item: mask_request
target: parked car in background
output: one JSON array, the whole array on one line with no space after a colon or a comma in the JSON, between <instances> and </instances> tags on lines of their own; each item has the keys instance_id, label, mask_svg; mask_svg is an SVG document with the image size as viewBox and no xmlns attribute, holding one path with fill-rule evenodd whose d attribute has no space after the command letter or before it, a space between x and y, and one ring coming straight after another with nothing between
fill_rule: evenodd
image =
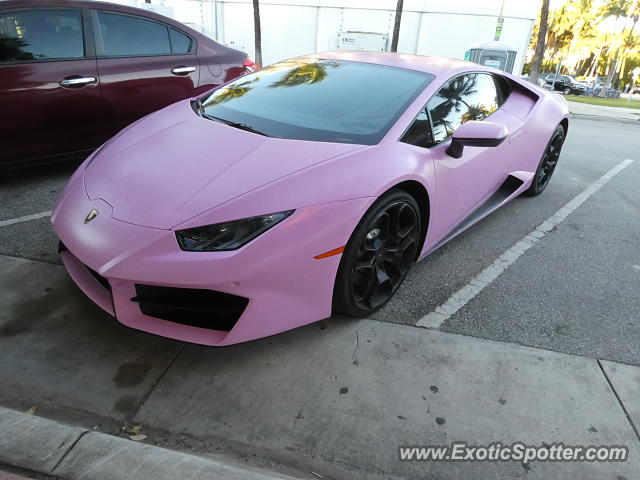
<instances>
[{"instance_id":1,"label":"parked car in background","mask_svg":"<svg viewBox=\"0 0 640 480\"><path fill-rule=\"evenodd\" d=\"M541 78L538 78L537 85L542 88L548 90L553 90L553 87L548 82ZM529 76L522 76L520 78L528 82L533 83L532 80Z\"/></svg>"},{"instance_id":2,"label":"parked car in background","mask_svg":"<svg viewBox=\"0 0 640 480\"><path fill-rule=\"evenodd\" d=\"M144 116L177 101L197 95L253 69L254 65L243 52L225 46L170 18L145 10L102 2L64 0L0 0L0 109L3 119L0 125L1 166L38 163L87 154L127 125Z\"/></svg>"},{"instance_id":3,"label":"parked car in background","mask_svg":"<svg viewBox=\"0 0 640 480\"><path fill-rule=\"evenodd\" d=\"M586 87L578 82L572 77L568 75L563 75L552 73L543 73L539 76L553 87L552 88L556 91L560 91L564 94L571 94L580 95L586 93Z\"/></svg>"}]
</instances>

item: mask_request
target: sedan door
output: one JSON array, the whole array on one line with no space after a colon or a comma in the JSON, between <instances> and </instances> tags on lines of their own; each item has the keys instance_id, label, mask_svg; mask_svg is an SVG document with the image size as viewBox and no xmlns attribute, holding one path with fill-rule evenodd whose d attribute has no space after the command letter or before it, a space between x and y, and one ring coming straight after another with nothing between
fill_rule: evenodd
<instances>
[{"instance_id":1,"label":"sedan door","mask_svg":"<svg viewBox=\"0 0 640 480\"><path fill-rule=\"evenodd\" d=\"M96 34L97 59L103 97L106 102L111 123L111 131L115 133L134 121L152 112L193 95L199 81L199 66L197 57L195 39L173 27L146 17L102 10L92 10L93 23Z\"/></svg>"},{"instance_id":2,"label":"sedan door","mask_svg":"<svg viewBox=\"0 0 640 480\"><path fill-rule=\"evenodd\" d=\"M102 141L101 124L102 103L99 90L97 67L90 32L89 20L80 8L47 8L0 10L0 102L2 117L0 124L0 163L7 165L30 159L45 159L94 148Z\"/></svg>"}]
</instances>

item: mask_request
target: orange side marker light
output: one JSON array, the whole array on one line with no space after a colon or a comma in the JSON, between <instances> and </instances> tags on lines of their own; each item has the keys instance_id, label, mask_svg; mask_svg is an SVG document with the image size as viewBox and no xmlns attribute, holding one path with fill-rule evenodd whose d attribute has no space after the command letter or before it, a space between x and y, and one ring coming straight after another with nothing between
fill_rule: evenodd
<instances>
[{"instance_id":1,"label":"orange side marker light","mask_svg":"<svg viewBox=\"0 0 640 480\"><path fill-rule=\"evenodd\" d=\"M345 245L342 246L334 249L324 253L314 256L314 259L321 259L329 257L340 254L344 251L345 247Z\"/></svg>"}]
</instances>

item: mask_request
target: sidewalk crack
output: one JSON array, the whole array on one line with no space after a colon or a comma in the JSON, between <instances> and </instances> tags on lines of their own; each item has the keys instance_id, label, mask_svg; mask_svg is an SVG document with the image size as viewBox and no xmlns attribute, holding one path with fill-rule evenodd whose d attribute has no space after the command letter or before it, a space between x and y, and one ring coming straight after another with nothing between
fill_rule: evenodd
<instances>
[{"instance_id":1,"label":"sidewalk crack","mask_svg":"<svg viewBox=\"0 0 640 480\"><path fill-rule=\"evenodd\" d=\"M596 359L597 362L610 388L614 394L626 417L635 435L640 443L640 435L639 431L629 413L620 396L616 390L611 380L607 374L600 359Z\"/></svg>"},{"instance_id":2,"label":"sidewalk crack","mask_svg":"<svg viewBox=\"0 0 640 480\"><path fill-rule=\"evenodd\" d=\"M75 447L78 443L86 434L90 433L90 430L83 430L78 436L72 443L68 449L64 452L60 459L59 459L51 470L51 474L52 473L59 467L69 454Z\"/></svg>"},{"instance_id":3,"label":"sidewalk crack","mask_svg":"<svg viewBox=\"0 0 640 480\"><path fill-rule=\"evenodd\" d=\"M185 348L187 344L183 343L168 363L167 365L157 378L152 384L142 397L135 408L126 415L125 420L128 423L132 422L133 419L142 409L147 400L160 382L161 382L167 372L175 362L178 357L182 352Z\"/></svg>"}]
</instances>

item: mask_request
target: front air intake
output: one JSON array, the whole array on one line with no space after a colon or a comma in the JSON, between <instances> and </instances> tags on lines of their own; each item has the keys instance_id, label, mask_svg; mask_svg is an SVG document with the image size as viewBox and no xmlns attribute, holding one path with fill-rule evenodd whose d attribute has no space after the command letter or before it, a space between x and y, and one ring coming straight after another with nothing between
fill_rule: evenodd
<instances>
[{"instance_id":1,"label":"front air intake","mask_svg":"<svg viewBox=\"0 0 640 480\"><path fill-rule=\"evenodd\" d=\"M212 290L165 287L135 284L136 296L130 300L137 303L143 314L160 319L184 325L220 331L230 331L234 326L244 311L249 301L247 298Z\"/></svg>"}]
</instances>

